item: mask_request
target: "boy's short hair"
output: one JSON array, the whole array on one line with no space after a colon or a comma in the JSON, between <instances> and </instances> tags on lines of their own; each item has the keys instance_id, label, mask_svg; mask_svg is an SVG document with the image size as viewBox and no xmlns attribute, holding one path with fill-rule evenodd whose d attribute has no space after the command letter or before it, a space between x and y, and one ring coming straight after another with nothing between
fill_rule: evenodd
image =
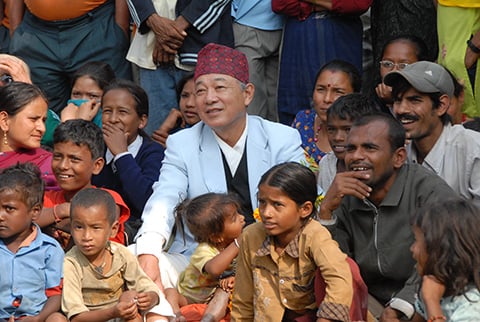
<instances>
[{"instance_id":1,"label":"boy's short hair","mask_svg":"<svg viewBox=\"0 0 480 322\"><path fill-rule=\"evenodd\" d=\"M102 189L96 188L86 188L77 192L71 200L70 211L70 219L73 220L74 209L78 207L87 208L94 206L103 205L107 212L107 219L110 225L114 223L117 218L116 213L116 204L113 198L110 193Z\"/></svg>"},{"instance_id":2,"label":"boy's short hair","mask_svg":"<svg viewBox=\"0 0 480 322\"><path fill-rule=\"evenodd\" d=\"M336 100L332 104L327 111L327 122L329 118L336 117L342 120L349 120L353 122L361 117L366 115L377 114L382 112L379 107L375 104L366 96L362 94L358 93L352 93L340 97Z\"/></svg>"},{"instance_id":3,"label":"boy's short hair","mask_svg":"<svg viewBox=\"0 0 480 322\"><path fill-rule=\"evenodd\" d=\"M88 147L94 160L104 156L105 145L102 132L100 128L92 122L81 119L72 119L58 125L54 132L53 139L53 144L68 142L72 142L78 146L84 145Z\"/></svg>"},{"instance_id":4,"label":"boy's short hair","mask_svg":"<svg viewBox=\"0 0 480 322\"><path fill-rule=\"evenodd\" d=\"M17 163L17 164L4 169L0 174L0 192L7 190L12 190L16 191L21 195L24 202L30 209L37 205L43 206L44 188L44 182L41 177L41 173L38 167L32 163L26 162L28 163Z\"/></svg>"}]
</instances>

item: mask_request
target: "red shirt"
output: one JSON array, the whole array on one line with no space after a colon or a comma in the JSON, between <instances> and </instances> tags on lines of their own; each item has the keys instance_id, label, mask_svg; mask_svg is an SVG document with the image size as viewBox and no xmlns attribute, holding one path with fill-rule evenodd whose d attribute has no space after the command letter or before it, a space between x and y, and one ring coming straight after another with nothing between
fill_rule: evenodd
<instances>
[{"instance_id":1,"label":"red shirt","mask_svg":"<svg viewBox=\"0 0 480 322\"><path fill-rule=\"evenodd\" d=\"M125 203L120 195L116 192L112 190L104 188L100 188L110 193L114 199L116 203L120 208L119 228L116 236L109 239L111 240L125 245L124 224L130 217L130 211L128 207ZM51 208L59 204L67 202L64 197L63 191L46 191L44 197L44 208Z\"/></svg>"}]
</instances>

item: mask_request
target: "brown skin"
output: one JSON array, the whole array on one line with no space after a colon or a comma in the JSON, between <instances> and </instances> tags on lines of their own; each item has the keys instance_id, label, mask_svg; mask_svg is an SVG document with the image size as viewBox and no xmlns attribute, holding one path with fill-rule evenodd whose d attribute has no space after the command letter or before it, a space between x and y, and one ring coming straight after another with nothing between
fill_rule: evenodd
<instances>
[{"instance_id":1,"label":"brown skin","mask_svg":"<svg viewBox=\"0 0 480 322\"><path fill-rule=\"evenodd\" d=\"M130 14L128 9L127 2L124 0L115 0L115 20L117 24L123 31L126 37L129 38Z\"/></svg>"},{"instance_id":2,"label":"brown skin","mask_svg":"<svg viewBox=\"0 0 480 322\"><path fill-rule=\"evenodd\" d=\"M464 62L467 69L471 67L480 57L480 54L474 53L467 45ZM471 40L471 42L478 48L480 48L480 31L476 32Z\"/></svg>"},{"instance_id":3,"label":"brown skin","mask_svg":"<svg viewBox=\"0 0 480 322\"><path fill-rule=\"evenodd\" d=\"M23 1L6 0L6 4L7 12L9 13L10 33L10 37L12 37L16 29L21 22L22 21L25 10L25 6Z\"/></svg>"},{"instance_id":4,"label":"brown skin","mask_svg":"<svg viewBox=\"0 0 480 322\"><path fill-rule=\"evenodd\" d=\"M181 46L187 34L185 31L187 27L186 21L181 15L177 19L178 21L159 16L159 15L155 13L147 18L146 24L154 33L156 41L153 53L153 62L159 64L164 64L173 62L174 55Z\"/></svg>"}]
</instances>

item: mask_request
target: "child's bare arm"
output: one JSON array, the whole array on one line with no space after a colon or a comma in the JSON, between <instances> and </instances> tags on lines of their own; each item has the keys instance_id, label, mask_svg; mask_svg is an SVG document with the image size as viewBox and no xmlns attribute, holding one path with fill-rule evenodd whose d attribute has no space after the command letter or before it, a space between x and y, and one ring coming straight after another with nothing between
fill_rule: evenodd
<instances>
[{"instance_id":1,"label":"child's bare arm","mask_svg":"<svg viewBox=\"0 0 480 322\"><path fill-rule=\"evenodd\" d=\"M211 275L217 277L221 275L231 264L233 260L238 254L239 248L235 242L233 242L223 250L217 255L207 262L204 267L204 270Z\"/></svg>"},{"instance_id":2,"label":"child's bare arm","mask_svg":"<svg viewBox=\"0 0 480 322\"><path fill-rule=\"evenodd\" d=\"M70 202L66 202L61 204L56 205L50 208L43 208L41 214L36 221L39 226L43 228L55 223L59 223L65 219L69 219L70 211Z\"/></svg>"},{"instance_id":3,"label":"child's bare arm","mask_svg":"<svg viewBox=\"0 0 480 322\"><path fill-rule=\"evenodd\" d=\"M430 275L425 275L422 280L421 291L421 295L425 304L427 312L428 317L440 317L444 316L440 303L445 291L445 286L437 280L434 276Z\"/></svg>"},{"instance_id":4,"label":"child's bare arm","mask_svg":"<svg viewBox=\"0 0 480 322\"><path fill-rule=\"evenodd\" d=\"M144 292L138 293L136 297L137 305L139 310L144 312L150 310L151 308L159 303L159 298L158 294L152 291L148 291L150 292Z\"/></svg>"}]
</instances>

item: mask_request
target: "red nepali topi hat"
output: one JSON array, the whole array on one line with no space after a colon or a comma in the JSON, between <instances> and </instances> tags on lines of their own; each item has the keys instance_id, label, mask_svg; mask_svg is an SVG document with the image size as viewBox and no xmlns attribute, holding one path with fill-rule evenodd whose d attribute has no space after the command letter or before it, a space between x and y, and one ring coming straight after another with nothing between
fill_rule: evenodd
<instances>
[{"instance_id":1,"label":"red nepali topi hat","mask_svg":"<svg viewBox=\"0 0 480 322\"><path fill-rule=\"evenodd\" d=\"M208 74L221 74L228 75L235 78L245 84L249 82L249 75L247 58L243 53L239 51L226 46L210 43L203 47L198 54L197 63L195 70L194 80L203 75Z\"/></svg>"}]
</instances>

